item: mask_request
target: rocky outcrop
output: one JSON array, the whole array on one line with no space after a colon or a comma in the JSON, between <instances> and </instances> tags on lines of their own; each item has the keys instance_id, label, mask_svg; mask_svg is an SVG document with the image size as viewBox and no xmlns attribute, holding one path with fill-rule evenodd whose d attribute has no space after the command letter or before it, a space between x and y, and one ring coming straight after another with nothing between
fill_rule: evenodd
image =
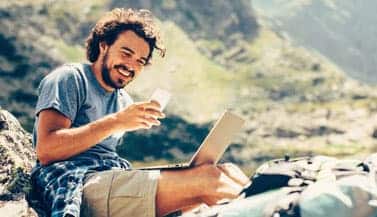
<instances>
[{"instance_id":1,"label":"rocky outcrop","mask_svg":"<svg viewBox=\"0 0 377 217\"><path fill-rule=\"evenodd\" d=\"M172 20L184 29L189 34L191 38L196 39L204 38L208 39L212 39L216 38L225 41L229 41L230 37L229 36L237 33L248 39L250 39L257 34L258 30L257 20L254 14L251 2L246 0L232 1L223 1L209 0L204 3L200 0L184 1L173 1L133 0L121 1L123 0L119 0L115 1L111 1L110 8L117 7L121 7L142 8L151 10L160 20Z\"/></svg>"},{"instance_id":2,"label":"rocky outcrop","mask_svg":"<svg viewBox=\"0 0 377 217\"><path fill-rule=\"evenodd\" d=\"M5 217L33 217L37 216L33 210L29 208L25 198L25 193L30 189L29 174L36 157L32 149L31 136L29 133L24 130L16 118L9 112L0 108L0 151L1 155L0 162L0 216Z\"/></svg>"}]
</instances>

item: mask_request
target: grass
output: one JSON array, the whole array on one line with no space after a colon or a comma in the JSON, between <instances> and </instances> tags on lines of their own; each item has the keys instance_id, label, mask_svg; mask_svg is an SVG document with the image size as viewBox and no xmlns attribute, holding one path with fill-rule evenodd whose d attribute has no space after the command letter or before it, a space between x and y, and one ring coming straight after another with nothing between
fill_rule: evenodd
<instances>
[{"instance_id":1,"label":"grass","mask_svg":"<svg viewBox=\"0 0 377 217\"><path fill-rule=\"evenodd\" d=\"M258 145L258 149L254 151L255 156L254 160L257 162L261 161L257 159L263 159L263 161L267 159L281 158L288 154L293 157L296 157L308 155L324 155L337 157L341 157L352 156L356 154L368 153L368 150L364 146L357 143L352 144L345 145L343 144L321 144L308 146L304 146L290 145L280 147L275 144L268 144Z\"/></svg>"},{"instance_id":2,"label":"grass","mask_svg":"<svg viewBox=\"0 0 377 217\"><path fill-rule=\"evenodd\" d=\"M319 109L324 110L339 111L343 111L346 107L354 109L365 108L377 108L376 98L372 98L356 100L351 99L347 98L342 98L344 99L339 99L335 101L323 102L312 102L292 103L288 103L284 106L288 111L293 113L298 112L308 113Z\"/></svg>"}]
</instances>

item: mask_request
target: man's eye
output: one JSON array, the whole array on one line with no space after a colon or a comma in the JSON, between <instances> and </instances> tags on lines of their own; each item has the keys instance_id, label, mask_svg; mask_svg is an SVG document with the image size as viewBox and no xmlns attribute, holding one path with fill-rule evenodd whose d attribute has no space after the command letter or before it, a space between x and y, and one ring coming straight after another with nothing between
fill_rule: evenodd
<instances>
[{"instance_id":1,"label":"man's eye","mask_svg":"<svg viewBox=\"0 0 377 217\"><path fill-rule=\"evenodd\" d=\"M139 60L137 61L140 66L145 66L146 64L146 62L142 60Z\"/></svg>"},{"instance_id":2,"label":"man's eye","mask_svg":"<svg viewBox=\"0 0 377 217\"><path fill-rule=\"evenodd\" d=\"M122 52L122 56L129 57L132 55L130 53Z\"/></svg>"}]
</instances>

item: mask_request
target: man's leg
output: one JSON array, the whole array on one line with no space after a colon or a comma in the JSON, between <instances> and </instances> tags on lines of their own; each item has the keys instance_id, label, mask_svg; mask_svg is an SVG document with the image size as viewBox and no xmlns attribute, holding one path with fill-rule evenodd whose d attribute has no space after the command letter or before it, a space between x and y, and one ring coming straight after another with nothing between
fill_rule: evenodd
<instances>
[{"instance_id":1,"label":"man's leg","mask_svg":"<svg viewBox=\"0 0 377 217\"><path fill-rule=\"evenodd\" d=\"M140 171L136 170L130 171L116 170L100 172L93 175L86 181L84 188L82 211L82 216L100 217L105 216L115 217L120 216L147 217L162 216L181 208L196 205L202 203L212 205L224 198L235 198L249 180L237 167L230 166L222 166L205 165L189 169L160 171Z\"/></svg>"},{"instance_id":2,"label":"man's leg","mask_svg":"<svg viewBox=\"0 0 377 217\"><path fill-rule=\"evenodd\" d=\"M223 164L218 166L210 165L204 165L190 169L178 170L168 170L161 172L158 183L156 199L156 212L159 217L178 209L189 206L198 205L205 202L208 205L213 205L223 199L229 199L236 198L239 194L244 186L250 181L239 168L232 164Z\"/></svg>"},{"instance_id":3,"label":"man's leg","mask_svg":"<svg viewBox=\"0 0 377 217\"><path fill-rule=\"evenodd\" d=\"M162 216L181 208L198 205L203 202L197 196L192 187L190 170L178 170L162 171L159 179L157 191L156 196L156 213L158 217Z\"/></svg>"},{"instance_id":4,"label":"man's leg","mask_svg":"<svg viewBox=\"0 0 377 217\"><path fill-rule=\"evenodd\" d=\"M148 217L161 216L180 208L201 203L198 198L193 198L192 190L188 189L183 180L187 179L191 180L191 170L182 170L166 171L159 173L159 171L140 171L136 170L130 171L114 170L91 174L85 183L83 193L83 202L81 208L81 216L88 217L101 217L105 216L118 217L124 216L143 217Z\"/></svg>"}]
</instances>

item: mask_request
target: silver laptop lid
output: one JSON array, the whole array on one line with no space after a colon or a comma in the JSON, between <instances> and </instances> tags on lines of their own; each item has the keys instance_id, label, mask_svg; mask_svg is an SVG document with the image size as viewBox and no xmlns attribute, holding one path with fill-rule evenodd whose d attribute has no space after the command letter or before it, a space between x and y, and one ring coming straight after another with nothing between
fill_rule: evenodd
<instances>
[{"instance_id":1,"label":"silver laptop lid","mask_svg":"<svg viewBox=\"0 0 377 217\"><path fill-rule=\"evenodd\" d=\"M197 151L192 158L189 163L190 167L199 165L207 163L212 164L216 164L220 159L231 142L232 138L236 132L240 131L245 121L244 119L239 116L228 111L225 111L220 119L216 122L211 130Z\"/></svg>"}]
</instances>

